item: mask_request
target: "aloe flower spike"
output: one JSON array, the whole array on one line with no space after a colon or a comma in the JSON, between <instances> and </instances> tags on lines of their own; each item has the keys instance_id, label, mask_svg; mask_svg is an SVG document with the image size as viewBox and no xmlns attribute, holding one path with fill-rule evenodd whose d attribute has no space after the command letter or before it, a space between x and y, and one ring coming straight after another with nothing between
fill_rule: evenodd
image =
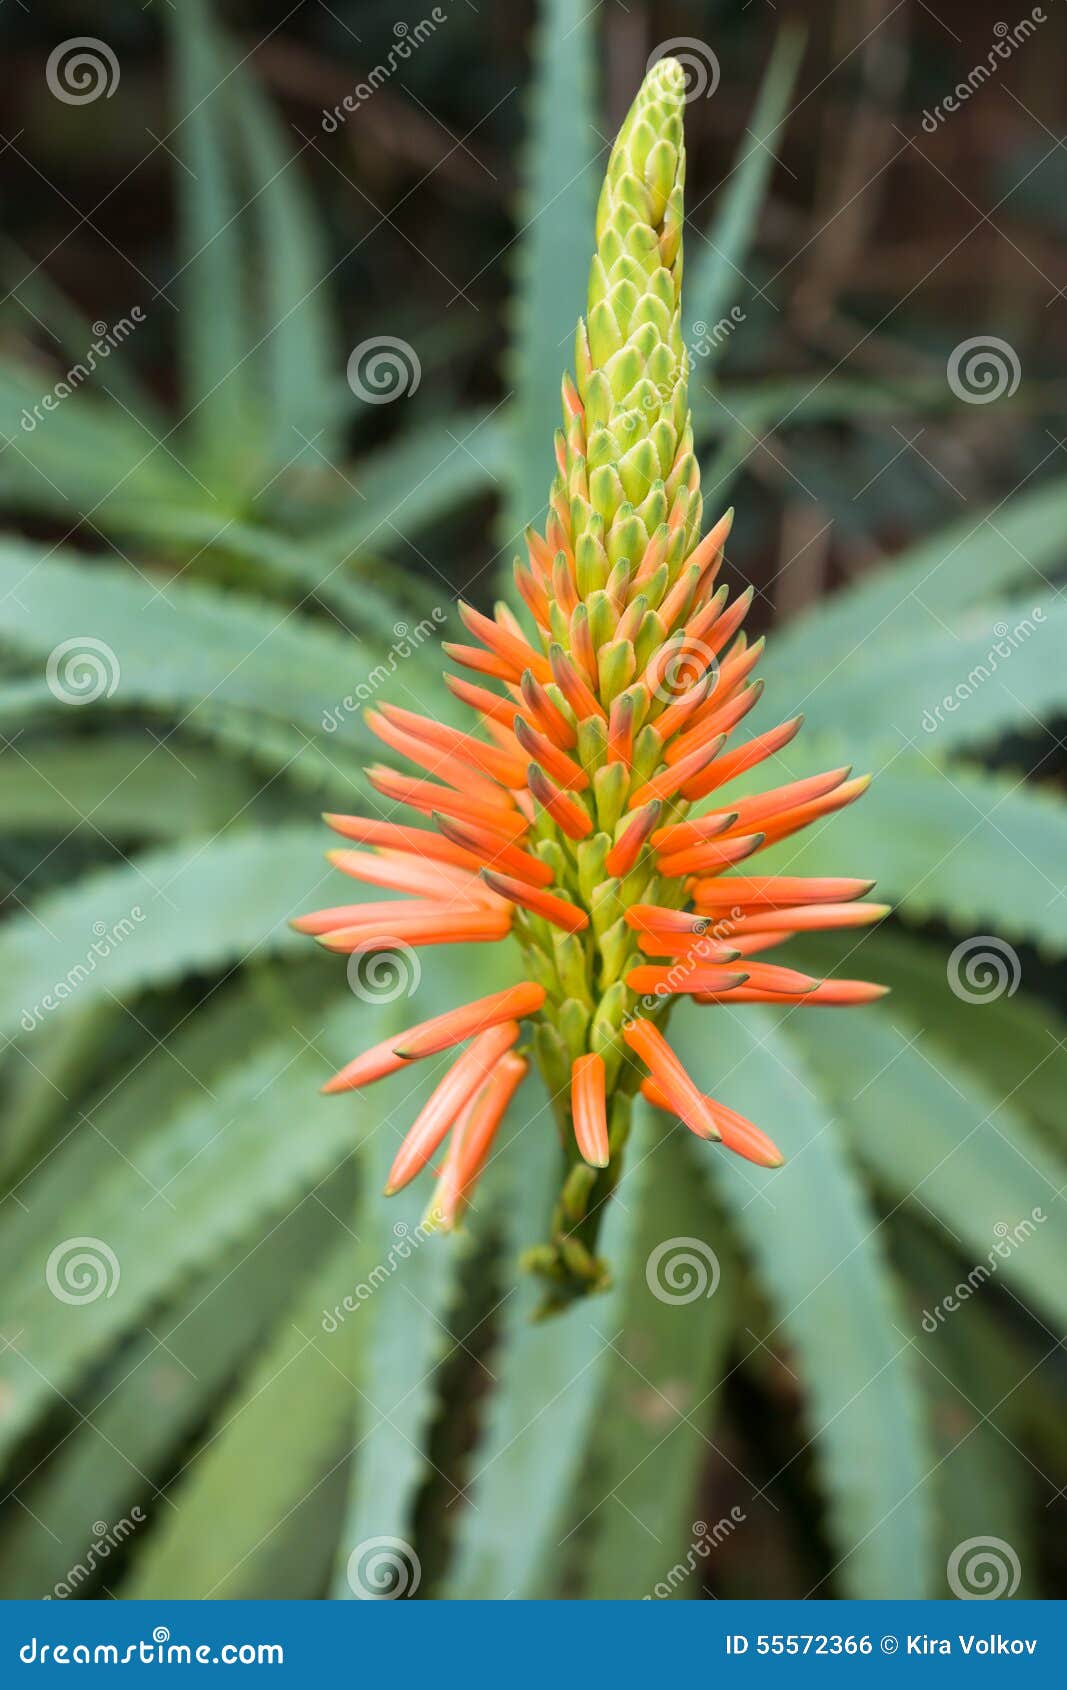
<instances>
[{"instance_id":1,"label":"aloe flower spike","mask_svg":"<svg viewBox=\"0 0 1067 1690\"><path fill-rule=\"evenodd\" d=\"M761 694L752 672L763 651L741 628L752 592L731 600L716 580L733 518L729 511L702 536L702 504L692 434L681 318L685 72L668 57L651 68L614 144L598 206L587 312L576 333L574 380L566 376L546 531L528 530L515 584L537 628L531 639L509 607L459 609L470 641L444 647L474 678L448 677L451 690L474 714L466 732L388 704L367 716L379 738L418 772L367 771L381 798L414 813L422 824L331 814L326 821L357 847L331 852L332 863L351 878L406 895L406 902L344 904L298 919L297 926L340 954L457 942L513 942L521 965L515 985L416 1026L355 1058L324 1087L344 1093L463 1045L400 1145L386 1189L400 1190L443 1149L429 1214L435 1227L454 1228L470 1205L504 1111L528 1070L523 1024L552 1098L565 1164L550 1236L525 1262L547 1280L549 1310L609 1282L595 1243L604 1204L620 1177L635 1094L678 1117L699 1139L772 1169L783 1156L760 1129L697 1085L664 1036L672 1004L682 994L702 1004L858 1005L880 996L883 988L854 980L821 981L765 956L799 932L865 925L887 909L864 901L870 881L760 874L751 861L763 850L859 797L868 783L845 767L738 798L730 786L792 741L799 717L737 744L736 731Z\"/></svg>"}]
</instances>

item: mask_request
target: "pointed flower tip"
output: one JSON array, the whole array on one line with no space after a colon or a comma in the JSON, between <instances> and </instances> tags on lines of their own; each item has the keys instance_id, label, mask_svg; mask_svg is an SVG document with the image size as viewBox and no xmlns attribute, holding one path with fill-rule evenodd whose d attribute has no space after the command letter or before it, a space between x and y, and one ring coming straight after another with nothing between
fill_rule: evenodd
<instances>
[{"instance_id":1,"label":"pointed flower tip","mask_svg":"<svg viewBox=\"0 0 1067 1690\"><path fill-rule=\"evenodd\" d=\"M644 87L658 89L679 96L684 96L687 89L687 78L685 69L679 59L672 54L666 54L653 64L646 76Z\"/></svg>"}]
</instances>

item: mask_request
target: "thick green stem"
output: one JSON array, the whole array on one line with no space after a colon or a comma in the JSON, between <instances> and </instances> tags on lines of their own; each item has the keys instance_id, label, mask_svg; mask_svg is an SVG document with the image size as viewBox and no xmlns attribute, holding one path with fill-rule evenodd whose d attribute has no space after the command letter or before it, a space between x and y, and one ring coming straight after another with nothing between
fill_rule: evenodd
<instances>
[{"instance_id":1,"label":"thick green stem","mask_svg":"<svg viewBox=\"0 0 1067 1690\"><path fill-rule=\"evenodd\" d=\"M633 1089L619 1089L612 1099L609 1116L609 1166L599 1170L586 1165L576 1149L569 1107L564 1106L560 1132L568 1166L551 1221L549 1241L526 1252L522 1265L546 1281L546 1296L538 1312L541 1317L560 1311L581 1297L607 1289L612 1282L607 1263L597 1255L597 1243L605 1208L621 1176L625 1146L630 1132L633 1104Z\"/></svg>"}]
</instances>

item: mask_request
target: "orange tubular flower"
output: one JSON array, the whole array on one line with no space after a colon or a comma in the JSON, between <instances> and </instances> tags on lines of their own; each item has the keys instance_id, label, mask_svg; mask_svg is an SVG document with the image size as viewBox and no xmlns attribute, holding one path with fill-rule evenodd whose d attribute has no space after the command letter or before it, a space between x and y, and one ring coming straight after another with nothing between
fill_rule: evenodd
<instances>
[{"instance_id":1,"label":"orange tubular flower","mask_svg":"<svg viewBox=\"0 0 1067 1690\"><path fill-rule=\"evenodd\" d=\"M526 530L528 557L515 566L529 631L504 604L491 614L460 606L468 643L444 648L473 678L447 677L450 690L473 714L463 730L384 703L367 718L380 739L415 770L371 769L370 781L389 805L415 812L415 822L328 815L330 825L361 848L331 852L333 864L356 879L402 895L399 901L337 905L295 922L333 952L512 938L524 968L516 984L387 1040L348 1064L324 1089L346 1092L466 1042L403 1140L389 1179L390 1192L412 1180L447 1140L431 1212L437 1225L452 1227L466 1209L505 1110L529 1065L519 1045L524 1020L554 1105L568 1164L550 1238L527 1262L549 1280L553 1305L605 1283L607 1269L594 1253L599 1215L619 1176L634 1094L676 1114L698 1137L772 1169L783 1157L761 1130L696 1085L663 1033L673 1001L839 1005L869 1003L883 989L858 981L819 981L761 955L800 932L858 926L887 913L863 900L870 881L754 873L752 857L857 798L868 784L843 767L742 797L724 789L783 749L801 726L797 718L737 743L737 729L761 694L753 673L763 648L741 629L752 592L732 600L716 581L732 522L729 511L701 538L702 506L687 396L688 361L680 329L684 71L669 57L652 67L615 143L599 205L587 314L576 334L576 380L563 380L563 425L545 533Z\"/></svg>"}]
</instances>

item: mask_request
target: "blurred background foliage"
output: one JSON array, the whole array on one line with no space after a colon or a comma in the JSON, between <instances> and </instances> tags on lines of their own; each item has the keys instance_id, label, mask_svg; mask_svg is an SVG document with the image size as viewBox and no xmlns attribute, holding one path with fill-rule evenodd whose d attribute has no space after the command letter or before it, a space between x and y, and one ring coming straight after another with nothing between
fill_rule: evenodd
<instances>
[{"instance_id":1,"label":"blurred background foliage","mask_svg":"<svg viewBox=\"0 0 1067 1690\"><path fill-rule=\"evenodd\" d=\"M0 18L8 73L0 337L0 615L3 1292L0 1579L6 1595L134 1596L349 1596L349 1554L375 1537L402 1539L422 1566L418 1596L942 1596L953 1547L993 1535L1018 1557L1018 1595L1054 1592L1063 1573L1064 1106L1067 1042L1060 960L1067 949L1064 607L1063 25L1060 7L956 113L924 130L923 116L990 52L998 11L913 4L442 4L439 14L383 4L53 4ZM899 912L877 935L803 956L895 988L883 1005L844 1016L723 1011L678 1035L706 1086L771 1130L789 1158L780 1172L741 1168L661 1123L644 1122L608 1229L615 1288L553 1323L535 1326L515 1261L539 1232L557 1172L549 1118L536 1100L515 1113L465 1236L419 1244L420 1196L380 1200L381 1176L418 1101L404 1076L340 1102L316 1088L347 1056L413 1018L406 1002L362 1003L283 923L334 886L315 812L366 804L358 686L446 714L436 639L458 593L489 602L547 492L560 377L584 288L597 174L652 49L683 33L716 54L722 80L690 105L686 331L696 349L693 399L708 511L736 502L729 584L755 583L754 630L771 629L767 710L809 717L778 778L848 762L877 774L869 796L782 859L817 872L870 873ZM122 72L110 95L73 105L49 94L45 65L55 44L86 32L107 41ZM714 1296L663 1303L645 1279L650 1250L679 1236L712 1242L722 1274ZM986 405L959 397L945 371L961 340L994 334L1019 360L1018 388ZM390 404L370 403L345 376L352 350L383 335L407 343L421 373ZM102 1240L118 1264L105 1295L70 1304L49 1291L45 1266L58 1244ZM49 655L85 637L106 644L116 681L79 710L49 685ZM33 427L34 406L134 306L134 332ZM923 1322L1020 1222L1042 1216L956 1313ZM429 953L418 1018L444 1007L455 959ZM994 953L975 1003L960 995L957 945ZM460 961L470 996L497 983L480 953ZM332 125L327 115L383 64L373 95ZM332 1331L328 1312L369 1281L374 1294ZM89 1550L132 1519L105 1557Z\"/></svg>"}]
</instances>

